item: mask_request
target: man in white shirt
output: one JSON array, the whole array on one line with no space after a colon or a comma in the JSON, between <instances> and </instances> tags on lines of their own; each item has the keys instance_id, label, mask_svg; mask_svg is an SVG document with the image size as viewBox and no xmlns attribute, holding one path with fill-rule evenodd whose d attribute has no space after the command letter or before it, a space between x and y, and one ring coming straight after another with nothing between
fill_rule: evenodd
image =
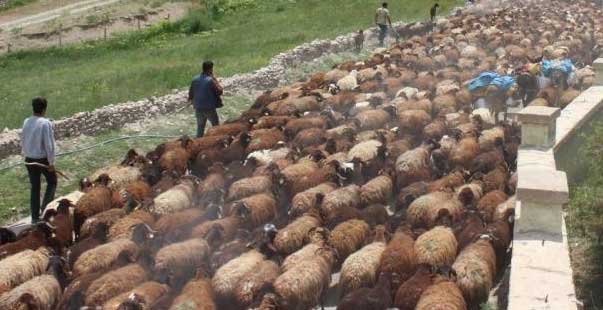
<instances>
[{"instance_id":1,"label":"man in white shirt","mask_svg":"<svg viewBox=\"0 0 603 310\"><path fill-rule=\"evenodd\" d=\"M57 177L54 166L55 162L55 143L53 127L50 121L45 116L47 108L47 100L43 98L36 98L32 100L33 115L24 121L21 140L23 157L24 156L31 186L30 209L31 213L32 223L38 222L40 214L45 208L54 198L57 185ZM47 185L44 197L40 207L41 175L44 175Z\"/></svg>"},{"instance_id":2,"label":"man in white shirt","mask_svg":"<svg viewBox=\"0 0 603 310\"><path fill-rule=\"evenodd\" d=\"M384 46L384 41L387 34L388 24L390 28L392 26L391 19L389 14L389 10L387 9L388 5L387 2L383 2L382 7L377 9L375 16L375 22L378 26L380 28L379 39L380 46Z\"/></svg>"}]
</instances>

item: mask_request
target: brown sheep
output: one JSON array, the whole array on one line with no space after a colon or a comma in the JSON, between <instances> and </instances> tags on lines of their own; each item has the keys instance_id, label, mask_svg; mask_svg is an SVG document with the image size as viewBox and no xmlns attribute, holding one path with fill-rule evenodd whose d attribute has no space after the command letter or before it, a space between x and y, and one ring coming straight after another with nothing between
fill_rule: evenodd
<instances>
[{"instance_id":1,"label":"brown sheep","mask_svg":"<svg viewBox=\"0 0 603 310\"><path fill-rule=\"evenodd\" d=\"M407 213L407 218L410 224L414 227L424 227L429 229L439 224L446 224L447 220L451 222L449 224L456 222L459 219L462 212L462 205L453 193L447 192L442 192L438 191L421 196L412 202L408 208Z\"/></svg>"},{"instance_id":2,"label":"brown sheep","mask_svg":"<svg viewBox=\"0 0 603 310\"><path fill-rule=\"evenodd\" d=\"M417 198L426 194L427 194L427 183L420 181L421 182L416 182L409 185L401 189L396 199L396 210L401 210L406 208Z\"/></svg>"},{"instance_id":3,"label":"brown sheep","mask_svg":"<svg viewBox=\"0 0 603 310\"><path fill-rule=\"evenodd\" d=\"M456 273L457 277L456 283L462 292L466 302L473 308L478 306L487 301L496 273L496 258L494 250L492 246L488 240L482 239L466 247L460 254L452 266Z\"/></svg>"},{"instance_id":4,"label":"brown sheep","mask_svg":"<svg viewBox=\"0 0 603 310\"><path fill-rule=\"evenodd\" d=\"M438 191L453 190L458 187L464 184L464 176L463 172L455 171L439 179L432 182L428 183L427 188L427 192L431 193L432 192Z\"/></svg>"},{"instance_id":5,"label":"brown sheep","mask_svg":"<svg viewBox=\"0 0 603 310\"><path fill-rule=\"evenodd\" d=\"M388 243L382 255L380 262L380 272L391 273L396 273L399 277L399 281L404 282L412 277L416 269L416 256L414 250L414 241L411 235L399 229L399 230L395 232L392 238Z\"/></svg>"},{"instance_id":6,"label":"brown sheep","mask_svg":"<svg viewBox=\"0 0 603 310\"><path fill-rule=\"evenodd\" d=\"M370 227L364 220L353 219L346 221L339 224L332 230L327 243L337 250L338 255L342 262L344 260L350 255L363 246L370 233Z\"/></svg>"},{"instance_id":7,"label":"brown sheep","mask_svg":"<svg viewBox=\"0 0 603 310\"><path fill-rule=\"evenodd\" d=\"M73 234L73 223L72 218L70 212L70 207L73 207L73 205L68 199L64 199L60 201L56 210L51 209L46 212L43 219L51 224L55 227L55 233L56 239L58 243L61 248L65 248L72 244Z\"/></svg>"},{"instance_id":8,"label":"brown sheep","mask_svg":"<svg viewBox=\"0 0 603 310\"><path fill-rule=\"evenodd\" d=\"M154 304L160 297L168 293L169 289L168 285L161 284L157 282L152 281L148 281L141 284L130 291L121 294L113 298L108 301L103 305L103 309L112 310L121 310L120 305L128 300L132 297L141 298L144 304L149 306Z\"/></svg>"},{"instance_id":9,"label":"brown sheep","mask_svg":"<svg viewBox=\"0 0 603 310\"><path fill-rule=\"evenodd\" d=\"M50 253L48 249L44 248L41 248L37 250L26 249L20 252L0 260L0 296L13 288L33 278L42 274L48 266Z\"/></svg>"},{"instance_id":10,"label":"brown sheep","mask_svg":"<svg viewBox=\"0 0 603 310\"><path fill-rule=\"evenodd\" d=\"M485 221L489 223L493 221L496 210L498 206L506 201L508 197L505 193L499 190L493 190L484 195L479 201L477 205L477 209L483 214Z\"/></svg>"},{"instance_id":11,"label":"brown sheep","mask_svg":"<svg viewBox=\"0 0 603 310\"><path fill-rule=\"evenodd\" d=\"M386 309L390 307L392 299L392 287L394 280L395 274L381 273L374 287L370 288L362 288L355 290L340 300L337 309L340 310L349 310L358 309L375 310Z\"/></svg>"},{"instance_id":12,"label":"brown sheep","mask_svg":"<svg viewBox=\"0 0 603 310\"><path fill-rule=\"evenodd\" d=\"M184 307L190 307L197 310L216 310L217 308L214 302L211 280L202 272L197 272L197 276L186 284L179 295L174 299L169 309L174 310L182 309Z\"/></svg>"},{"instance_id":13,"label":"brown sheep","mask_svg":"<svg viewBox=\"0 0 603 310\"><path fill-rule=\"evenodd\" d=\"M360 195L361 205L366 207L373 204L386 203L390 200L393 190L393 182L391 178L387 175L381 175L369 181L365 184L360 187Z\"/></svg>"},{"instance_id":14,"label":"brown sheep","mask_svg":"<svg viewBox=\"0 0 603 310\"><path fill-rule=\"evenodd\" d=\"M110 241L117 240L121 238L129 238L132 234L132 228L139 224L145 224L149 226L153 226L155 222L154 216L148 212L141 209L138 209L118 220L110 227L108 236Z\"/></svg>"},{"instance_id":15,"label":"brown sheep","mask_svg":"<svg viewBox=\"0 0 603 310\"><path fill-rule=\"evenodd\" d=\"M505 191L507 186L507 182L509 178L508 173L508 168L504 162L495 169L483 176L483 180L484 186L483 188L485 193L495 190Z\"/></svg>"},{"instance_id":16,"label":"brown sheep","mask_svg":"<svg viewBox=\"0 0 603 310\"><path fill-rule=\"evenodd\" d=\"M107 186L108 182L108 176L104 175L101 175L105 181L93 187L87 191L83 197L82 196L76 205L74 212L74 228L76 239L79 238L80 233L80 229L84 221L89 217L112 208L121 207L115 203L113 198L114 192Z\"/></svg>"},{"instance_id":17,"label":"brown sheep","mask_svg":"<svg viewBox=\"0 0 603 310\"><path fill-rule=\"evenodd\" d=\"M109 272L92 282L86 291L86 297L85 301L86 305L96 305L100 306L110 299L126 291L133 289L147 279L147 275L143 267L137 264L131 264Z\"/></svg>"},{"instance_id":18,"label":"brown sheep","mask_svg":"<svg viewBox=\"0 0 603 310\"><path fill-rule=\"evenodd\" d=\"M4 244L0 246L0 260L12 255L28 249L35 250L41 247L46 246L57 245L55 240L52 236L55 230L45 222L40 222L25 230L18 234L16 242Z\"/></svg>"},{"instance_id":19,"label":"brown sheep","mask_svg":"<svg viewBox=\"0 0 603 310\"><path fill-rule=\"evenodd\" d=\"M292 218L298 217L307 212L314 207L320 206L325 195L332 191L336 189L336 184L328 182L316 186L299 193L295 195L291 201L291 207L289 210L289 217Z\"/></svg>"},{"instance_id":20,"label":"brown sheep","mask_svg":"<svg viewBox=\"0 0 603 310\"><path fill-rule=\"evenodd\" d=\"M297 148L302 149L318 145L325 143L327 138L325 130L320 128L308 128L310 129L305 129L299 132L292 140L292 144Z\"/></svg>"},{"instance_id":21,"label":"brown sheep","mask_svg":"<svg viewBox=\"0 0 603 310\"><path fill-rule=\"evenodd\" d=\"M402 188L412 183L429 179L431 175L431 171L429 166L430 154L430 148L426 146L422 146L406 152L399 156L396 160L395 165L397 184L397 188Z\"/></svg>"},{"instance_id":22,"label":"brown sheep","mask_svg":"<svg viewBox=\"0 0 603 310\"><path fill-rule=\"evenodd\" d=\"M208 242L202 239L193 238L188 240L171 244L162 248L155 254L154 261L155 262L154 271L160 274L164 274L177 279L184 278L191 272L204 265L210 253Z\"/></svg>"},{"instance_id":23,"label":"brown sheep","mask_svg":"<svg viewBox=\"0 0 603 310\"><path fill-rule=\"evenodd\" d=\"M400 310L414 310L423 292L432 285L433 281L432 267L426 264L418 265L416 272L397 289L394 299L394 305Z\"/></svg>"},{"instance_id":24,"label":"brown sheep","mask_svg":"<svg viewBox=\"0 0 603 310\"><path fill-rule=\"evenodd\" d=\"M431 310L439 308L453 310L467 310L467 306L463 298L463 294L455 283L445 280L436 280L434 284L425 290L422 294L415 309L418 310Z\"/></svg>"},{"instance_id":25,"label":"brown sheep","mask_svg":"<svg viewBox=\"0 0 603 310\"><path fill-rule=\"evenodd\" d=\"M204 137L211 136L236 136L241 133L249 131L257 121L255 118L250 118L243 122L236 122L232 123L222 124L218 126L213 126L206 131Z\"/></svg>"},{"instance_id":26,"label":"brown sheep","mask_svg":"<svg viewBox=\"0 0 603 310\"><path fill-rule=\"evenodd\" d=\"M114 208L97 214L93 216L88 218L83 224L80 231L80 238L84 239L90 236L94 232L96 231L98 226L102 224L109 226L113 225L115 222L126 215L126 211L123 209Z\"/></svg>"},{"instance_id":27,"label":"brown sheep","mask_svg":"<svg viewBox=\"0 0 603 310\"><path fill-rule=\"evenodd\" d=\"M431 116L426 112L422 110L407 110L398 113L398 123L401 129L407 132L415 134L421 134L426 126L432 121Z\"/></svg>"},{"instance_id":28,"label":"brown sheep","mask_svg":"<svg viewBox=\"0 0 603 310\"><path fill-rule=\"evenodd\" d=\"M376 282L378 275L378 271L382 255L386 247L385 227L379 225L375 230L375 237L373 242L365 246L361 249L350 255L343 263L341 269L341 274L339 284L341 288L341 296L344 296L356 289L364 287L372 287Z\"/></svg>"},{"instance_id":29,"label":"brown sheep","mask_svg":"<svg viewBox=\"0 0 603 310\"><path fill-rule=\"evenodd\" d=\"M279 253L288 254L295 252L301 248L307 235L312 229L320 226L321 220L319 216L309 213L297 218L285 227L279 230L274 239L274 245Z\"/></svg>"},{"instance_id":30,"label":"brown sheep","mask_svg":"<svg viewBox=\"0 0 603 310\"><path fill-rule=\"evenodd\" d=\"M237 304L243 308L247 307L260 296L262 289L276 280L279 275L279 267L275 262L268 260L264 260L257 264L257 266L246 275L241 280L237 285L234 293Z\"/></svg>"},{"instance_id":31,"label":"brown sheep","mask_svg":"<svg viewBox=\"0 0 603 310\"><path fill-rule=\"evenodd\" d=\"M324 214L324 218L326 221L330 221L334 219L336 215L336 211L342 208L350 207L355 208L359 206L360 200L360 188L355 185L349 185L349 186L337 189L333 191L326 194L320 207L321 214Z\"/></svg>"},{"instance_id":32,"label":"brown sheep","mask_svg":"<svg viewBox=\"0 0 603 310\"><path fill-rule=\"evenodd\" d=\"M449 266L453 264L456 257L458 245L455 237L451 229L442 226L438 226L424 233L417 238L414 247L417 258L417 263L422 264L427 264L434 267Z\"/></svg>"},{"instance_id":33,"label":"brown sheep","mask_svg":"<svg viewBox=\"0 0 603 310\"><path fill-rule=\"evenodd\" d=\"M450 162L453 167L461 167L466 169L470 169L474 159L478 156L479 150L479 145L477 139L473 137L467 137L462 139L455 145L451 151L450 156Z\"/></svg>"},{"instance_id":34,"label":"brown sheep","mask_svg":"<svg viewBox=\"0 0 603 310\"><path fill-rule=\"evenodd\" d=\"M233 259L218 269L212 279L212 285L216 299L221 304L227 304L233 301L235 297L235 290L239 284L247 275L251 271L258 267L261 262L265 260L264 256L260 253L254 250L250 250L237 258Z\"/></svg>"},{"instance_id":35,"label":"brown sheep","mask_svg":"<svg viewBox=\"0 0 603 310\"><path fill-rule=\"evenodd\" d=\"M30 280L24 283L10 291L0 296L0 308L4 309L25 310L29 309L52 310L57 304L61 295L61 287L56 278L52 275L41 275Z\"/></svg>"},{"instance_id":36,"label":"brown sheep","mask_svg":"<svg viewBox=\"0 0 603 310\"><path fill-rule=\"evenodd\" d=\"M81 254L73 266L73 273L74 277L78 277L82 275L104 270L108 268L122 257L127 256L131 261L135 261L138 257L140 249L138 245L134 241L127 239L119 239L96 247Z\"/></svg>"},{"instance_id":37,"label":"brown sheep","mask_svg":"<svg viewBox=\"0 0 603 310\"><path fill-rule=\"evenodd\" d=\"M275 200L271 195L262 193L247 197L239 201L235 202L232 208L232 215L235 215L241 218L244 223L250 228L254 228L269 222L275 219L277 215L277 204Z\"/></svg>"}]
</instances>

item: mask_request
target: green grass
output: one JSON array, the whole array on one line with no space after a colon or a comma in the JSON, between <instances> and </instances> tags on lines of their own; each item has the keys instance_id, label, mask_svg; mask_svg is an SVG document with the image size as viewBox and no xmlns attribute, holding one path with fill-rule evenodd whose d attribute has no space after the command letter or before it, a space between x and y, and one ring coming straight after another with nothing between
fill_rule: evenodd
<instances>
[{"instance_id":1,"label":"green grass","mask_svg":"<svg viewBox=\"0 0 603 310\"><path fill-rule=\"evenodd\" d=\"M57 194L62 195L77 189L77 181L83 177L88 176L98 169L118 163L128 149L133 148L142 151L148 151L165 139L132 139L109 144L93 149L59 158L57 164L58 168L68 173L71 181L60 179ZM139 125L128 126L122 129L105 132L94 137L80 137L70 140L59 142L59 151L64 152L78 149L114 138L122 136L147 134L177 136L184 134L194 135L195 123L191 109L178 114L162 116L155 119L150 119ZM0 226L4 223L10 223L27 215L29 208L29 188L26 170L19 166L6 170L1 169L21 160L17 155L12 158L0 161L0 216ZM289 68L282 83L286 84L295 81L311 72L325 70L335 64L350 60L356 60L366 58L366 54L346 53L340 53L322 57L311 63L296 67ZM239 97L225 97L225 106L219 112L223 120L236 116L249 105L253 98Z\"/></svg>"},{"instance_id":2,"label":"green grass","mask_svg":"<svg viewBox=\"0 0 603 310\"><path fill-rule=\"evenodd\" d=\"M0 127L14 128L20 126L22 121L30 112L30 99L37 96L46 96L50 101L49 116L56 119L81 111L88 111L104 105L143 98L148 96L165 94L172 89L186 87L191 77L199 71L199 63L205 59L212 59L216 64L216 75L223 76L254 70L266 65L272 56L304 42L320 38L329 38L361 28L372 26L372 18L378 1L354 0L313 0L293 1L285 0L227 1L216 1L228 5L212 11L213 21L208 21L204 12L192 12L193 16L172 24L163 24L141 33L127 35L105 42L79 44L63 48L20 52L0 58L0 109L5 112L0 115ZM391 4L392 17L397 20L426 20L431 1L403 1ZM454 0L440 1L444 12L461 1ZM211 27L214 31L187 35Z\"/></svg>"},{"instance_id":3,"label":"green grass","mask_svg":"<svg viewBox=\"0 0 603 310\"><path fill-rule=\"evenodd\" d=\"M0 12L8 11L9 10L22 6L23 6L34 2L38 0L8 0L4 5L0 5Z\"/></svg>"},{"instance_id":4,"label":"green grass","mask_svg":"<svg viewBox=\"0 0 603 310\"><path fill-rule=\"evenodd\" d=\"M567 209L566 221L568 229L573 273L576 290L577 298L583 302L585 310L596 309L603 309L603 259L603 123L594 124L592 133L585 137L584 154L580 160L587 160L588 170L585 180L580 184L574 184L570 190L570 202Z\"/></svg>"}]
</instances>

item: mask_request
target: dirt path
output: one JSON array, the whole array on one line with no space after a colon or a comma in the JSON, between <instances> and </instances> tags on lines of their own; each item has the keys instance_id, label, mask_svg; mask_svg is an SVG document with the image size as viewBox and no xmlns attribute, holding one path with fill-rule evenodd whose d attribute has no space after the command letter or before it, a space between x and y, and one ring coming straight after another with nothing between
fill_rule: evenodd
<instances>
[{"instance_id":1,"label":"dirt path","mask_svg":"<svg viewBox=\"0 0 603 310\"><path fill-rule=\"evenodd\" d=\"M77 14L95 8L100 7L118 2L119 0L86 0L82 1L46 11L40 13L22 17L6 22L0 24L0 29L9 30L16 28L24 28L24 27L41 23L50 21L60 17L64 14Z\"/></svg>"}]
</instances>

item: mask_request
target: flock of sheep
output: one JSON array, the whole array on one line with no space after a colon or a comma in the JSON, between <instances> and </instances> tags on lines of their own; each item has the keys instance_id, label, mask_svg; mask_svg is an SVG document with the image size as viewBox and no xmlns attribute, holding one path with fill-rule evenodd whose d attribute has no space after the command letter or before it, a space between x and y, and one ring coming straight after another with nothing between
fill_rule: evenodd
<instances>
[{"instance_id":1,"label":"flock of sheep","mask_svg":"<svg viewBox=\"0 0 603 310\"><path fill-rule=\"evenodd\" d=\"M486 14L464 12L438 21L432 31L422 36L412 36L400 44L374 53L367 61L344 63L301 82L264 93L241 117L210 129L203 138L169 141L143 156L130 149L122 164L99 171L81 182L81 190L57 201L46 210L44 220L16 236L6 229L0 229L0 309L274 309L305 310L323 305L328 293L336 292L338 309L476 309L488 299L489 292L509 262L508 252L513 230L516 157L520 133L518 125L499 120L497 107L509 97L523 99L525 104L563 106L594 82L592 70L582 64L591 63L601 41L602 12L586 1L534 1ZM488 86L475 92L468 91L464 83L486 70L503 75L515 73L518 84L503 93ZM537 65L523 66L543 60L570 58L576 66L574 79L563 73L547 79L540 76ZM476 113L473 104L480 96L488 103L487 110Z\"/></svg>"}]
</instances>

